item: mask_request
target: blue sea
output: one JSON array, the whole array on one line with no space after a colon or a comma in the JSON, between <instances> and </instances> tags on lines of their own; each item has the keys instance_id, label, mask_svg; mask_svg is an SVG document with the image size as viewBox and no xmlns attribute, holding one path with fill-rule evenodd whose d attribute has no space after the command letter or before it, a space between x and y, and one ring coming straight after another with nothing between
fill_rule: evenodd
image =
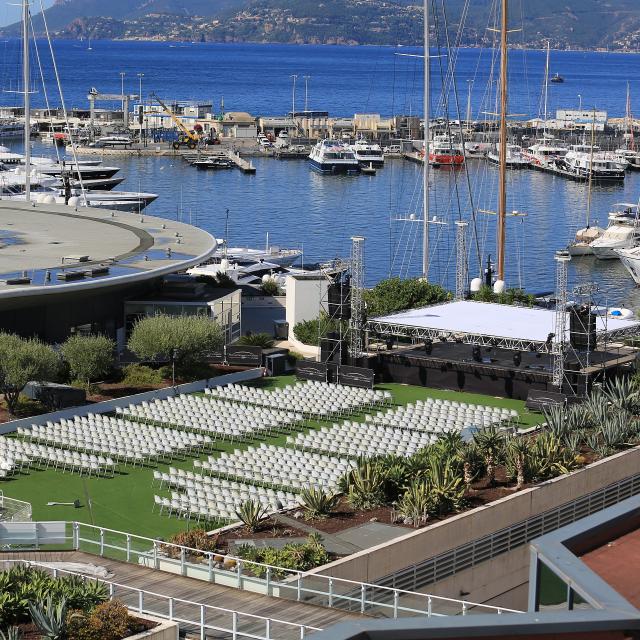
<instances>
[{"instance_id":1,"label":"blue sea","mask_svg":"<svg viewBox=\"0 0 640 640\"><path fill-rule=\"evenodd\" d=\"M54 48L67 107L88 107L86 95L93 86L104 93L120 93L122 71L126 92L137 94L141 78L143 95L153 92L167 99L208 101L218 110L222 99L226 111L247 111L255 115L279 115L291 110L293 102L293 75L297 75L295 109L305 108L305 75L308 109L326 110L333 116L351 116L355 113L422 114L422 61L416 48L126 42L92 41L90 50L86 42L55 41ZM106 160L121 167L127 178L121 188L154 191L161 196L148 210L151 214L193 222L220 237L224 234L225 210L229 210L231 245L263 245L268 232L272 244L303 248L306 263L349 253L351 235L366 236L366 277L369 285L390 274L415 275L420 272L420 230L418 224L396 221L421 212L421 168L402 161L390 161L376 176L347 178L315 175L304 161L280 161L256 158L257 175L247 176L235 171L203 173L173 158L114 158ZM554 282L554 250L564 247L586 220L587 187L527 170L510 173L508 191L509 208L527 215L508 219L507 283L534 291L551 290ZM611 117L624 116L627 86L640 115L640 59L637 55L588 52L551 52L550 72L563 74L567 82L549 87L548 114L562 108L595 108L608 111ZM452 287L455 263L453 221L470 218L470 192L476 208L495 209L497 177L495 169L482 161L471 161L465 171L436 170L431 173L432 212L440 224L431 226L431 279ZM433 58L432 114L443 113L442 85L444 76L449 114L465 118L469 85L474 119L495 110L495 55L490 49L463 49L450 57ZM510 112L520 119L541 115L545 52L516 50L510 53L509 80ZM571 282L598 281L603 299L640 308L640 296L620 264L583 259L571 262ZM640 199L640 174L630 173L622 186L594 187L591 216L603 225L613 203ZM0 44L0 102L15 104L21 97L7 92L20 88L19 42L10 40ZM481 257L494 253L495 216L479 214L468 245L479 248ZM50 59L43 41L38 46L50 104L58 104ZM38 65L34 63L32 101L39 106L45 104ZM477 251L470 250L470 277L480 270ZM446 78L446 65L455 66L455 90Z\"/></svg>"}]
</instances>

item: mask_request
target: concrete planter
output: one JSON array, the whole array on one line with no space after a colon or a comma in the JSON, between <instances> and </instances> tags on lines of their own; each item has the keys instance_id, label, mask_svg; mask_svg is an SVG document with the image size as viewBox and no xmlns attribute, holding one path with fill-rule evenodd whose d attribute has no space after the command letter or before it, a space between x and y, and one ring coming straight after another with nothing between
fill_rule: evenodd
<instances>
[{"instance_id":1,"label":"concrete planter","mask_svg":"<svg viewBox=\"0 0 640 640\"><path fill-rule=\"evenodd\" d=\"M179 640L179 626L177 622L170 621L160 618L148 615L141 615L134 609L130 609L130 615L136 618L146 621L154 622L159 624L155 628L147 630L129 637L125 640Z\"/></svg>"}]
</instances>

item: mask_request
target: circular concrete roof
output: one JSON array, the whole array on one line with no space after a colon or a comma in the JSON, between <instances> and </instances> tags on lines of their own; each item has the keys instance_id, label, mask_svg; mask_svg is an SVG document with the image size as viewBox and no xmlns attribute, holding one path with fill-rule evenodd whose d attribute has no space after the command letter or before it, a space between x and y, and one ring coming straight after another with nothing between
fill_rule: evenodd
<instances>
[{"instance_id":1,"label":"circular concrete roof","mask_svg":"<svg viewBox=\"0 0 640 640\"><path fill-rule=\"evenodd\" d=\"M123 213L80 207L76 209L69 206L0 201L0 300L8 298L118 285L156 277L182 270L200 263L212 255L216 249L216 239L201 229L185 224L142 214Z\"/></svg>"}]
</instances>

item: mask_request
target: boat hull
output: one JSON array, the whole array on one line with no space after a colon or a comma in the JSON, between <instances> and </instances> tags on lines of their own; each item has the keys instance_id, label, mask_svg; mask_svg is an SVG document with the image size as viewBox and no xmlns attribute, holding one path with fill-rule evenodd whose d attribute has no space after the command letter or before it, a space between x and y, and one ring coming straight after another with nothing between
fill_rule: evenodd
<instances>
[{"instance_id":1,"label":"boat hull","mask_svg":"<svg viewBox=\"0 0 640 640\"><path fill-rule=\"evenodd\" d=\"M308 161L311 168L316 172L327 175L355 175L360 173L360 165L356 162L355 164L347 163L339 163L321 162L310 157Z\"/></svg>"},{"instance_id":2,"label":"boat hull","mask_svg":"<svg viewBox=\"0 0 640 640\"><path fill-rule=\"evenodd\" d=\"M458 166L464 164L464 155L434 154L429 154L429 160L431 164L446 166Z\"/></svg>"}]
</instances>

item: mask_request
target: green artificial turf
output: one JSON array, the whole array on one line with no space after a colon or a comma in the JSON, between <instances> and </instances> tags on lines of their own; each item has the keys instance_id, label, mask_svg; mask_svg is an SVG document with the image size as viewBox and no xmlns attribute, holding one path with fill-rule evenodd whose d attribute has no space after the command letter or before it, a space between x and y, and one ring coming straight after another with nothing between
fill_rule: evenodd
<instances>
[{"instance_id":1,"label":"green artificial turf","mask_svg":"<svg viewBox=\"0 0 640 640\"><path fill-rule=\"evenodd\" d=\"M33 520L40 521L62 520L82 522L152 538L160 537L167 539L173 534L196 525L174 517L161 516L153 512L154 494L169 496L168 491L153 486L153 468L143 468L121 467L122 473L113 478L81 478L77 475L50 470L34 470L0 483L0 488L6 496L31 502L33 511ZM395 404L402 405L421 399L436 398L516 409L520 415L520 425L527 426L542 422L543 416L525 411L524 402L475 394L430 389L398 384L384 384L377 388L391 391ZM216 443L216 451L230 451L261 442L282 446L286 445L286 434L266 439L258 439L249 443ZM277 378L266 378L254 383L265 388L283 387L295 383L295 376L282 376ZM167 471L169 466L193 470L193 457L174 461L169 465L158 465L157 470ZM72 506L46 506L49 501L71 502L80 499L81 507L77 509ZM315 429L326 423L315 421L308 423L306 428ZM354 420L363 420L364 413L350 418Z\"/></svg>"}]
</instances>

